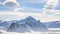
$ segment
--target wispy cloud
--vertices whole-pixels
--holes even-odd
[[[27,7],[19,7],[21,8],[16,8],[12,11],[22,12],[26,12],[37,13],[41,13],[42,11],[42,9],[33,8]]]
[[[4,5],[8,7],[12,7],[10,8],[15,7],[16,7],[20,5],[16,0],[7,0],[3,2],[3,6]],[[14,5],[15,5],[15,6],[14,7]]]
[[[15,8],[13,11],[25,10],[24,8]]]
[[[18,17],[16,18],[17,20],[24,19],[28,16],[31,16],[38,20],[41,20],[42,22],[53,21],[60,21],[60,17],[52,15],[53,16],[42,13],[30,13],[18,12],[0,12],[0,15],[15,15]],[[12,21],[13,16],[12,18],[10,18]],[[7,16],[5,16],[5,17],[6,17]],[[8,18],[9,18],[9,17],[8,16]]]
[[[39,6],[41,2],[41,4],[45,3],[47,0],[21,0],[28,3],[27,3],[20,2],[23,3],[23,5],[18,7],[18,6],[16,8],[9,8],[12,9],[12,11],[9,10],[9,11],[7,10],[9,12],[4,11],[4,12],[0,11],[0,16],[2,15],[4,15],[2,16],[4,19],[9,15],[16,15],[12,17],[10,16],[8,17],[8,19],[7,19],[8,20],[8,19],[12,19],[12,18],[15,19],[16,18],[16,19],[22,19],[28,16],[31,16],[35,18],[38,20],[38,19],[42,21],[60,21],[60,10],[52,10],[52,11],[48,11],[48,12],[47,11],[42,11],[43,9],[40,9],[40,7],[42,7],[42,5],[41,6]],[[8,0],[8,1],[3,2],[3,5],[6,6],[5,4],[6,4],[7,2],[12,2],[19,4],[16,0]],[[7,8],[2,7],[2,9],[4,8],[4,10],[8,9],[8,5]],[[3,17],[5,15],[5,18]],[[36,6],[34,7],[34,6]],[[38,7],[36,8],[36,7]],[[20,1],[20,0],[19,1]],[[37,5],[38,4],[38,5]],[[29,6],[29,7],[28,7]],[[1,17],[0,18],[1,18]],[[11,18],[10,17],[11,17]]]

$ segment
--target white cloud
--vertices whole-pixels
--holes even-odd
[[[27,16],[31,16],[38,20],[41,20],[42,22],[53,21],[60,21],[60,17],[56,16],[52,16],[52,17],[46,14],[42,13],[29,13],[17,12],[0,12],[0,15],[15,15],[19,18],[17,18],[18,20],[26,18]]]
[[[53,21],[60,21],[60,17],[54,15],[59,14],[60,14],[60,10],[58,11],[54,10],[50,11],[48,9],[48,11],[54,13],[49,15],[47,13],[47,9],[46,11],[43,11],[43,13],[27,13],[17,12],[20,10],[28,10],[37,11],[41,11],[41,9],[32,8],[26,7],[22,7],[20,8],[14,8],[13,12],[0,12],[0,15],[15,15],[19,18],[16,19],[23,19],[25,17],[26,19],[27,16],[31,16],[37,19],[38,21],[38,19],[42,21],[42,22]],[[26,0],[32,3],[38,3],[45,2],[47,0]],[[4,4],[9,1],[11,1],[17,3],[16,0],[9,0],[4,3]]]
[[[5,0],[7,1],[3,2],[3,6],[4,5],[9,2],[12,2],[16,4],[17,5],[13,7],[18,7],[20,4],[15,0]],[[7,5],[6,4],[6,6],[7,6]]]
[[[60,17],[60,16],[56,16],[59,14],[60,14],[60,10],[55,10],[55,8],[58,2],[58,0],[48,0],[48,1],[44,7],[43,9],[43,13],[48,15],[50,17],[55,17],[53,18],[59,17]],[[52,9],[49,9],[50,8]]]
[[[20,10],[27,12],[39,13],[43,12],[41,11],[43,10],[35,8],[25,7],[19,7],[21,8],[16,8],[12,11],[17,11],[18,12],[19,11],[20,13]]]
[[[60,14],[60,10],[45,10],[47,11],[43,11],[43,13],[48,14],[50,14],[48,12],[52,13],[49,15],[56,15]]]
[[[13,11],[24,10],[26,9],[23,8],[15,8]]]
[[[56,10],[55,12],[56,14],[60,14],[60,10]]]
[[[44,10],[54,10],[58,2],[58,0],[48,0],[43,9]]]

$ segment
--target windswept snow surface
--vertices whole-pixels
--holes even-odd
[[[60,32],[34,32],[34,31],[22,33],[12,32],[7,32],[3,30],[0,30],[0,32],[3,32],[1,33],[0,34],[60,34]]]

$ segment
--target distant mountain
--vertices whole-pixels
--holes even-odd
[[[39,21],[41,20],[38,20],[38,21],[30,16],[25,19],[18,21],[13,21],[13,22],[9,28],[8,27],[8,31],[13,31],[20,32],[24,32],[32,30],[35,31],[46,31],[47,29],[45,24],[44,26],[44,24]],[[14,24],[14,22],[15,22],[15,23]]]
[[[30,16],[25,19],[27,25],[28,25],[34,30],[42,30],[46,29],[46,25],[44,25],[44,24],[39,21],[41,20],[38,20],[38,21]]]
[[[3,27],[5,27],[3,28],[7,30],[5,31],[14,32],[30,32],[31,30],[34,31],[47,31],[49,27],[50,28],[60,28],[60,21],[58,21],[46,22],[43,23],[39,20],[34,19],[34,18],[30,16],[24,19],[18,20],[5,21],[1,21],[0,19],[0,30],[2,26]]]
[[[6,21],[2,22],[0,22],[0,27],[4,27],[7,28],[11,25],[8,25],[12,22]],[[9,23],[8,24],[8,22],[9,22]]]
[[[19,32],[23,33],[29,31],[29,28],[27,27],[30,27],[24,24],[22,24],[12,23],[10,27],[9,27],[7,31],[14,32]]]
[[[51,21],[53,22],[48,22],[44,24],[49,28],[60,28],[60,21]]]

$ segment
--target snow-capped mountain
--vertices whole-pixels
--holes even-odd
[[[0,21],[0,29],[6,29],[10,26],[11,22],[9,21]]]
[[[29,16],[30,17],[28,17],[24,20],[27,20],[26,23],[28,25],[34,30],[42,30],[46,29],[46,25],[44,25],[44,24],[40,22],[40,20],[37,21],[37,20]]]
[[[41,20],[38,20],[38,21],[30,16],[25,19],[18,21],[13,21],[13,23],[11,25],[7,30],[7,31],[11,31],[20,32],[24,32],[28,31],[29,33],[30,30],[37,31],[46,31],[47,29],[45,24],[44,26],[44,24],[39,21]],[[14,22],[15,22],[15,23],[14,24]]]
[[[39,20],[34,19],[34,18],[30,16],[24,19],[18,20],[5,21],[0,21],[0,27],[5,27],[3,28],[7,30],[5,31],[14,32],[30,32],[31,30],[34,31],[47,31],[49,27],[50,28],[60,28],[60,21],[55,21],[43,23]]]
[[[54,21],[50,22],[44,23],[48,28],[60,28],[60,21]]]
[[[60,28],[60,21],[56,21],[54,22],[48,26],[50,27],[48,28]]]

